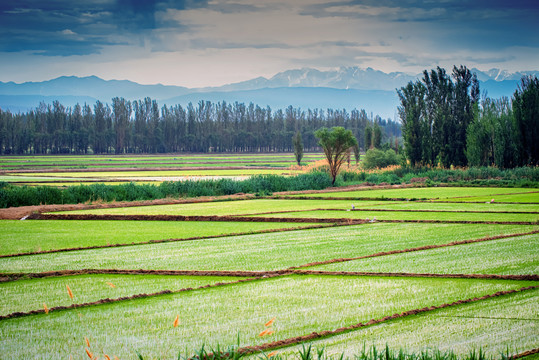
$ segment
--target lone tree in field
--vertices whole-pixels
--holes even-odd
[[[293,139],[294,152],[297,164],[300,166],[301,161],[303,157],[304,152],[304,148],[302,139],[301,134],[298,130],[294,136],[293,135],[292,141]]]
[[[334,184],[339,170],[342,164],[346,159],[350,149],[358,144],[356,139],[350,130],[346,130],[342,127],[334,127],[330,129],[324,127],[317,130],[314,134],[319,140],[319,144],[323,149],[329,165],[330,173],[332,180],[332,184]]]

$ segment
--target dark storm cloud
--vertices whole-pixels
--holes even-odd
[[[0,51],[7,52],[29,51],[44,55],[83,55],[98,52],[104,45],[121,45],[136,42],[161,25],[156,23],[155,11],[170,9],[183,9],[207,5],[205,1],[148,1],[126,0],[89,0],[85,1],[53,0],[44,1],[34,0],[3,0],[0,4]],[[180,28],[180,24],[175,25]]]

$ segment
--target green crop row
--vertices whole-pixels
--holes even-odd
[[[460,211],[511,212],[519,211],[533,213],[539,212],[539,206],[534,204],[526,204],[474,203],[448,203],[393,201],[362,200],[358,201],[342,200],[330,200],[322,198],[315,200],[291,199],[267,199],[266,198],[236,201],[218,201],[194,203],[124,207],[97,209],[89,209],[59,212],[63,214],[100,214],[129,215],[181,215],[190,216],[229,215],[245,215],[276,212],[282,213],[268,216],[281,216],[288,211],[304,211],[322,209],[351,210],[353,205],[356,210],[365,209],[410,210]],[[346,213],[336,217],[343,217],[353,215]],[[378,212],[373,213],[377,217]],[[295,216],[292,212],[290,216]]]
[[[144,243],[168,239],[179,239],[211,237],[233,234],[238,234],[279,229],[301,228],[313,224],[249,222],[165,221],[138,221],[128,220],[122,221],[80,220],[43,220],[33,221],[1,220],[0,225],[2,229],[2,235],[0,239],[0,255],[63,249],[70,248],[103,246],[119,244],[129,244]]]
[[[484,188],[468,187],[418,187],[416,188],[394,189],[370,189],[350,191],[329,192],[313,194],[309,194],[291,195],[295,197],[303,197],[307,196],[311,197],[328,198],[362,198],[385,199],[426,199],[455,200],[463,201],[473,198],[471,197],[486,196],[494,197],[500,195],[526,193],[526,196],[539,196],[537,190],[524,188],[510,188],[488,187]]]
[[[476,352],[475,360],[479,360],[476,353],[481,348],[484,355],[498,359],[504,359],[504,353],[516,354],[538,348],[539,344],[537,337],[537,304],[539,300],[539,290],[531,291],[443,309],[407,318],[402,318],[311,342],[312,349],[325,349],[324,354],[338,360],[342,354],[345,359],[367,360],[355,356],[362,353],[365,346],[375,346],[382,349],[386,344],[391,348],[403,348],[405,352],[411,353],[415,352],[420,353],[435,349],[444,352],[451,351],[460,356],[464,356],[472,350]],[[295,353],[302,349],[302,345],[285,348],[278,352],[284,356]],[[533,356],[529,356],[523,359],[532,360]]]
[[[0,272],[37,272],[61,270],[77,270],[90,268],[107,269],[113,268],[126,269],[201,270],[277,270],[309,263],[345,257],[358,257],[386,251],[397,250],[505,234],[521,233],[537,228],[532,226],[499,225],[437,224],[419,224],[407,223],[401,224],[377,223],[361,225],[283,232],[268,234],[258,234],[192,241],[151,244],[123,247],[83,250],[58,253],[6,258],[0,259]],[[93,228],[87,227],[85,232],[91,232]]]
[[[84,303],[93,302],[107,298],[115,299],[145,293],[149,294],[169,290],[175,291],[186,288],[196,288],[210,284],[232,282],[245,278],[238,277],[194,276],[150,275],[118,275],[101,274],[97,275],[85,275],[54,277],[22,280],[0,283],[0,291],[2,295],[2,301],[0,305],[0,316],[16,312],[25,312],[44,309],[44,304],[49,308],[60,306],[68,306],[74,303]],[[74,296],[72,301],[69,296],[66,285],[70,288]]]
[[[7,358],[34,358],[38,353],[41,358],[57,358],[84,353],[84,338],[88,337],[90,345],[101,353],[116,354],[124,357],[135,350],[150,358],[165,358],[175,356],[178,350],[220,343],[234,343],[239,333],[240,346],[261,344],[276,339],[284,339],[308,334],[314,331],[332,330],[413,309],[436,305],[529,286],[529,282],[509,281],[450,279],[340,277],[335,276],[289,276],[220,287],[96,306],[11,319],[1,321],[2,355]],[[265,328],[264,323],[275,317],[272,329],[274,334],[263,337],[258,336]],[[177,327],[172,325],[177,316]]]
[[[477,273],[482,274],[539,274],[539,264],[536,257],[539,252],[539,234],[501,239],[477,243],[390,255],[382,257],[362,259],[319,266],[312,268],[317,270],[336,271],[385,272],[399,273],[404,272],[412,273],[463,274]]]
[[[291,212],[263,215],[256,215],[256,217],[272,217],[295,218],[305,218],[316,219],[331,218],[336,219],[340,218],[353,219],[358,219],[397,220],[418,220],[451,221],[484,221],[488,222],[492,221],[503,222],[537,222],[539,226],[539,214],[510,214],[478,213],[440,212],[403,212],[381,211],[362,211],[358,210],[350,211],[305,211]]]
[[[61,214],[104,214],[127,215],[143,214],[144,215],[175,215],[198,216],[217,215],[221,216],[228,215],[244,215],[265,212],[278,212],[308,210],[323,208],[349,209],[351,205],[350,200],[311,200],[289,199],[249,199],[251,200],[231,201],[216,201],[210,202],[146,206],[115,208],[92,209],[58,212]],[[369,202],[364,202],[364,206],[373,206],[381,202],[371,201]]]

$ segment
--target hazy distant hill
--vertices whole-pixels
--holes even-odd
[[[78,103],[82,105],[86,103],[92,105],[96,103],[97,99],[93,97],[85,96],[77,96],[63,95],[59,96],[31,95],[0,95],[0,108],[3,110],[8,110],[14,113],[23,113],[36,108],[42,102],[48,104],[52,104],[53,101],[57,100],[65,106],[73,106]]]
[[[190,102],[196,103],[202,100],[253,103],[263,106],[269,105],[273,109],[284,108],[290,105],[303,108],[330,108],[363,109],[386,118],[394,118],[398,101],[395,90],[421,77],[421,74],[412,75],[399,72],[385,73],[371,68],[363,69],[356,67],[343,67],[336,70],[324,71],[308,68],[284,71],[268,79],[263,77],[218,87],[191,89],[179,86],[151,85],[142,85],[128,80],[104,80],[94,76],[85,77],[65,76],[42,82],[30,82],[18,84],[12,82],[0,83],[0,109],[15,112],[25,112],[38,106],[40,102],[51,103],[56,99],[66,106],[85,102],[93,105],[97,99],[110,104],[113,97],[123,97],[129,100],[136,100],[149,97],[158,101],[160,105],[186,104]],[[522,75],[529,74],[539,76],[539,71],[531,71],[511,73],[497,69],[483,71],[472,69],[478,77],[482,94],[485,90],[489,96],[496,98],[503,96],[511,97]]]
[[[32,95],[55,96],[61,95],[80,96],[87,96],[102,100],[109,102],[112,98],[117,96],[132,99],[141,99],[147,96],[160,99],[184,94],[189,92],[190,90],[184,87],[176,86],[167,86],[159,84],[155,85],[143,85],[127,80],[104,80],[95,76],[84,77],[68,76],[64,76],[54,79],[41,82],[29,82],[18,84],[11,82],[4,83],[0,82],[0,95]]]
[[[303,87],[324,87],[340,89],[382,90],[392,91],[396,88],[402,86],[408,82],[417,78],[415,76],[399,72],[393,72],[388,74],[371,68],[363,69],[356,67],[342,67],[337,70],[321,71],[316,69],[308,68],[284,71],[268,79],[262,77],[217,88],[208,88],[214,90],[218,89],[227,91],[238,90],[250,90],[262,88]]]

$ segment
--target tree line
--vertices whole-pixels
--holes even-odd
[[[478,78],[464,66],[454,67],[450,77],[443,68],[423,72],[423,79],[411,82],[397,91],[401,103],[398,110],[401,121],[406,157],[412,166],[440,166],[444,167],[457,166],[495,166],[506,168],[539,164],[539,80],[535,77],[523,77],[512,98],[492,99],[485,96],[481,100]]]
[[[365,110],[356,110],[312,109],[304,110],[290,106],[285,109],[272,110],[269,106],[264,108],[253,104],[200,101],[196,106],[190,103],[184,108],[180,105],[160,107],[156,101],[149,98],[136,101],[130,101],[116,96],[110,105],[98,101],[92,106],[86,104],[66,107],[56,100],[51,104],[42,103],[34,110],[20,114],[0,110],[0,154],[77,154],[197,152],[291,152],[294,148],[292,138],[298,131],[301,135],[305,151],[320,150],[313,132],[322,127],[342,126],[352,131],[360,143],[361,148],[365,148],[365,131],[371,128],[381,128],[385,140],[400,136],[400,123],[391,119],[369,118]]]

